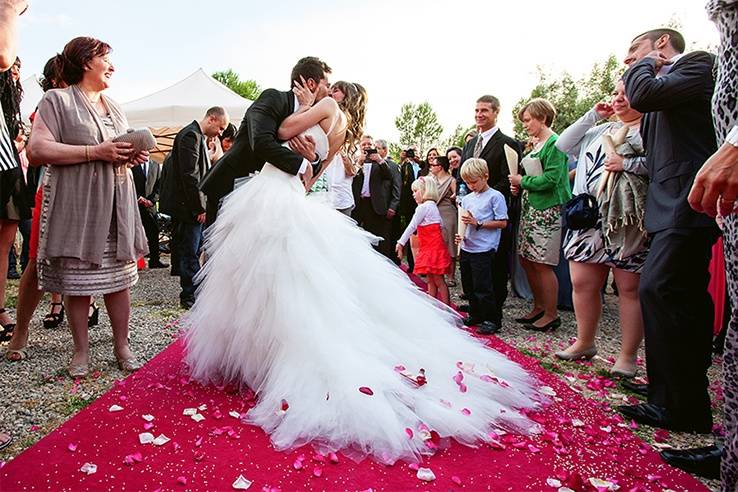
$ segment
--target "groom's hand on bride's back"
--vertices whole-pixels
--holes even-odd
[[[293,151],[309,161],[313,162],[318,159],[315,152],[316,144],[312,136],[304,135],[299,135],[289,140],[289,146]]]

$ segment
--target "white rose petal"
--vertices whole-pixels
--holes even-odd
[[[153,440],[153,444],[157,446],[161,446],[169,442],[171,439],[164,435],[165,434],[160,434],[157,438]]]
[[[240,418],[240,413],[235,411],[231,411],[230,413],[229,411],[229,416],[230,416],[237,419]]]
[[[146,415],[142,415],[142,417],[145,421],[149,422],[153,421],[155,417],[153,415],[147,414]]]
[[[109,412],[116,412],[124,410],[124,408],[118,405],[113,405],[109,408]]]
[[[582,427],[586,424],[584,422],[578,419],[572,419],[572,426],[577,427]]]
[[[199,412],[200,411],[204,411],[207,410],[207,405],[205,404],[203,404],[198,407]]]
[[[549,487],[557,488],[557,489],[562,487],[562,483],[558,480],[553,478],[549,478],[545,481]]]
[[[191,416],[197,414],[197,408],[185,408],[183,412],[183,415],[187,416]]]
[[[548,386],[543,386],[539,388],[539,391],[543,394],[553,397],[557,395],[556,391],[552,388]]]
[[[612,431],[612,427],[610,426],[606,426],[604,427],[600,427],[600,431],[601,430],[606,433],[611,433]]]
[[[238,476],[238,477],[232,485],[233,489],[244,490],[248,489],[252,484],[253,482],[247,479],[241,475]]]
[[[192,414],[191,419],[197,422],[199,422],[206,419],[205,418],[203,415],[197,413],[193,415]]]
[[[431,469],[427,468],[419,468],[416,475],[418,479],[428,482],[432,481],[436,479],[436,477]]]
[[[605,489],[609,491],[617,491],[620,487],[613,483],[608,481],[595,478],[590,478],[589,481],[592,485],[594,487],[598,489]]]
[[[97,472],[97,467],[95,464],[89,463],[85,463],[80,469],[80,471],[88,475],[91,475]]]
[[[153,443],[155,438],[154,438],[153,434],[146,432],[144,433],[139,434],[139,440],[141,444],[148,444]]]
[[[567,487],[562,487],[558,489],[558,492],[575,492],[574,490]]]

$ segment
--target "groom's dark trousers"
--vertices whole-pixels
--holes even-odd
[[[667,424],[681,429],[707,432],[711,429],[712,417],[708,388],[707,370],[711,362],[711,348],[713,317],[713,305],[706,288],[709,280],[708,266],[712,247],[718,233],[714,220],[691,209],[686,199],[697,172],[716,147],[710,104],[714,85],[712,74],[713,56],[703,52],[693,52],[683,56],[671,66],[667,73],[657,74],[654,60],[646,58],[632,65],[624,75],[626,93],[632,107],[644,114],[641,129],[650,181],[646,199],[645,226],[653,241],[640,279],[640,298],[645,330],[646,360],[649,383],[649,403],[665,408]]]

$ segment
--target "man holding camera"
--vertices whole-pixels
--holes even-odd
[[[393,198],[392,173],[386,160],[381,157],[374,144],[373,137],[364,134],[360,142],[363,158],[363,164],[353,179],[352,186],[356,207],[353,213],[353,218],[357,221],[359,226],[371,233],[384,239],[375,248],[390,259],[393,259],[393,248],[390,239],[392,220],[396,212],[391,206]]]

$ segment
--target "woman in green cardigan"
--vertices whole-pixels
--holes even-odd
[[[522,207],[518,238],[518,253],[534,296],[532,309],[526,316],[515,319],[530,329],[538,331],[550,331],[561,325],[557,310],[558,281],[552,268],[558,264],[561,241],[561,206],[571,198],[571,191],[568,177],[567,156],[554,146],[558,136],[550,129],[557,111],[547,99],[535,98],[528,102],[520,111],[518,116],[534,144],[533,150],[520,162],[526,172],[526,176],[510,175],[511,191],[516,195],[522,190]]]

